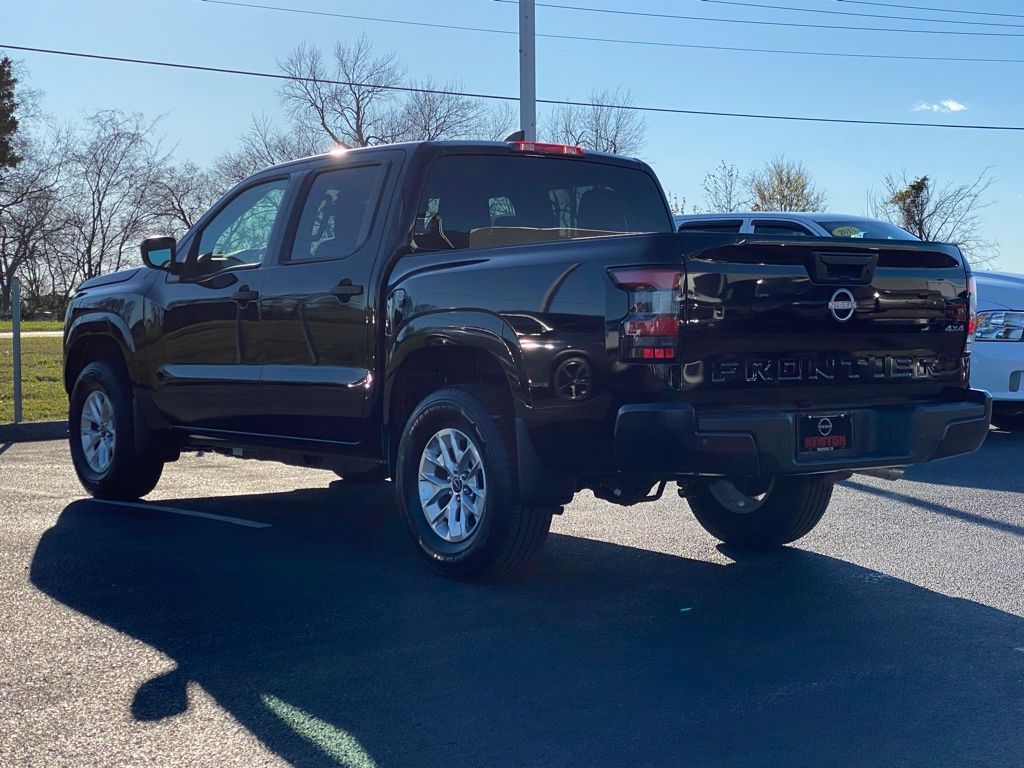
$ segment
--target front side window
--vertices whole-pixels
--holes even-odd
[[[194,270],[199,274],[210,274],[225,269],[257,265],[263,263],[288,180],[280,179],[250,187],[231,200],[204,228],[199,243]]]
[[[368,165],[323,172],[316,177],[308,193],[297,228],[290,258],[294,261],[344,258],[355,252],[369,237],[385,175],[382,165]]]
[[[675,231],[659,187],[650,175],[639,169],[574,159],[527,156],[461,155],[439,158],[431,168],[417,209],[413,244],[419,251],[494,247],[619,234]]]

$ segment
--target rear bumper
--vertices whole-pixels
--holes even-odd
[[[991,396],[982,390],[966,390],[962,401],[925,404],[835,408],[816,408],[811,411],[753,411],[697,410],[685,403],[624,405],[618,412],[615,428],[616,465],[621,472],[663,475],[702,475],[761,476],[819,473],[910,465],[971,452],[980,448],[988,432],[992,408]],[[797,456],[797,417],[803,414],[841,412],[851,414],[853,433],[853,450],[805,456]]]

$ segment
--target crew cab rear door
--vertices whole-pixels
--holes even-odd
[[[372,387],[373,300],[376,293],[369,279],[380,246],[384,215],[404,153],[395,149],[358,152],[358,156],[335,158],[312,169],[301,185],[279,262],[267,270],[260,299],[261,321],[259,327],[263,401],[262,428],[266,434],[355,445],[362,441],[364,405]]]
[[[734,237],[686,232],[678,235],[686,265],[684,300],[683,379],[695,405],[761,404],[876,403],[939,399],[947,389],[966,387],[965,349],[969,305],[966,267],[957,247],[930,243],[752,235]]]

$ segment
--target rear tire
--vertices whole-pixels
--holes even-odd
[[[520,569],[536,553],[548,533],[551,517],[559,508],[519,505],[514,454],[508,421],[484,404],[481,392],[452,387],[431,394],[418,405],[407,422],[399,446],[395,480],[399,506],[419,554],[434,571],[446,577],[465,579],[506,576]]]
[[[810,532],[819,522],[828,506],[834,483],[813,477],[786,477],[767,481],[723,480],[708,481],[700,485],[687,500],[697,520],[704,529],[727,545],[752,548],[774,548],[795,541]]]
[[[70,450],[75,470],[83,487],[94,497],[121,500],[137,500],[152,491],[161,476],[164,462],[153,454],[140,455],[136,447],[131,386],[123,367],[114,362],[105,360],[90,363],[81,370],[70,397],[69,418]]]

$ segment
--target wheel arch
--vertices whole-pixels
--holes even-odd
[[[64,347],[63,375],[65,391],[70,394],[82,369],[91,362],[102,359],[113,359],[123,365],[133,383],[137,382],[136,367],[133,363],[136,351],[130,332],[122,319],[113,315],[94,316],[90,315],[75,321],[68,331]]]
[[[523,416],[530,407],[528,380],[518,339],[513,329],[498,316],[480,312],[443,312],[421,317],[403,327],[389,354],[383,396],[383,421],[389,466],[394,471],[398,443],[406,421],[419,402],[432,392],[444,387],[472,384],[487,387],[490,403],[509,418],[515,445],[519,491],[524,500],[533,503],[563,504],[572,496],[574,478],[552,477],[539,460]]]
[[[501,395],[502,404],[513,418],[529,405],[527,380],[517,337],[501,318],[485,312],[439,312],[418,318],[405,325],[395,340],[387,359],[383,398],[383,421],[386,429],[400,431],[412,408],[430,392],[443,386],[474,383],[487,385]]]

